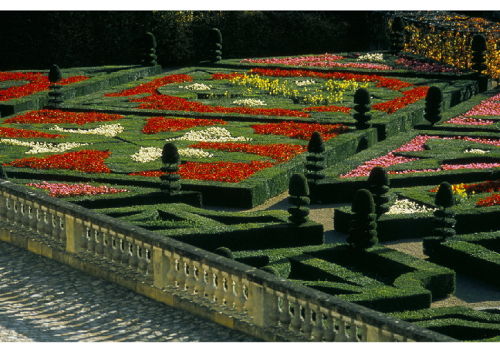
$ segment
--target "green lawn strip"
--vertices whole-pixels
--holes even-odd
[[[147,76],[161,72],[161,66],[156,66],[144,67],[136,65],[132,66],[109,66],[62,69],[63,77],[67,77],[79,75],[84,75],[90,77],[89,79],[71,84],[63,87],[61,91],[65,100],[85,95],[138,79],[142,77]],[[0,116],[4,117],[26,110],[33,110],[40,109],[48,103],[48,91],[43,91],[27,96],[2,102],[0,104]],[[39,72],[43,72],[47,70],[33,70]],[[32,70],[22,70],[22,72],[34,71]]]
[[[235,259],[249,265],[259,267],[272,267],[282,277],[343,298],[380,311],[407,310],[428,307],[432,299],[440,298],[454,292],[455,278],[454,272],[448,269],[381,246],[375,247],[364,252],[355,252],[346,245],[333,245],[329,244],[315,247],[289,248],[239,252],[234,253]]]
[[[445,307],[424,309],[413,311],[395,312],[390,315],[408,322],[437,331],[459,340],[468,341],[489,341],[493,342],[500,341],[500,315],[472,309],[465,307],[458,306],[454,307]]]
[[[457,235],[450,238],[443,242],[434,237],[424,238],[424,252],[430,257],[431,261],[442,264],[448,267],[452,268],[458,272],[462,272],[473,276],[489,283],[499,286],[500,281],[496,275],[500,269],[500,231],[486,233],[477,233],[462,235]]]
[[[323,243],[323,226],[317,223],[309,221],[299,226],[289,223],[287,212],[278,210],[251,212],[246,213],[236,212],[211,211],[183,204],[158,204],[154,205],[139,205],[127,207],[96,209],[94,210],[117,218],[195,246],[211,251],[222,246],[228,247],[233,250],[258,249],[281,246],[285,244],[297,246]]]
[[[318,184],[313,200],[325,203],[332,202],[351,202],[353,193],[358,189],[367,187],[367,176],[346,178],[338,177],[360,166],[366,161],[383,156],[409,142],[417,135],[460,136],[466,136],[479,138],[499,138],[496,134],[489,132],[470,132],[466,134],[462,133],[445,131],[413,131],[395,136],[378,143],[363,151],[325,169],[326,178]],[[391,186],[396,188],[423,185],[435,186],[446,180],[451,183],[465,183],[486,180],[495,180],[499,178],[500,172],[499,168],[491,168],[487,169],[467,169],[449,170],[434,172],[423,172],[404,174],[395,174],[389,175]],[[493,151],[496,156],[499,148],[492,145],[480,144],[473,142],[448,140],[453,148],[449,150],[445,142],[434,141],[430,140],[431,144],[443,146],[438,151],[439,161],[447,162],[452,161],[468,163],[472,159],[488,161],[480,154],[460,153],[457,148],[474,148],[479,147],[484,150]],[[432,150],[422,151],[428,158],[423,160],[396,165],[385,168],[389,170],[400,170],[418,166],[423,169],[429,167],[436,166],[436,160],[433,160]],[[409,151],[401,154],[409,155]]]
[[[379,241],[388,241],[409,238],[420,238],[432,235],[433,230],[435,226],[433,213],[430,211],[422,213],[392,214],[385,214],[380,217],[377,222],[377,229]],[[498,219],[500,216],[500,206],[478,207],[475,205],[478,200],[487,196],[491,193],[477,193],[464,198],[456,195],[456,205],[452,208],[456,214],[457,223],[454,229],[459,233],[465,233],[495,230],[499,228],[498,223]],[[408,199],[426,207],[435,208],[434,200],[436,193],[428,191],[437,185],[433,186],[419,186],[404,188],[396,188],[391,190],[393,197],[392,204],[397,198],[404,199]],[[350,206],[342,206],[334,209],[334,226],[335,230],[347,233],[349,230],[352,213]]]

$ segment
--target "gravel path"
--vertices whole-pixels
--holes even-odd
[[[91,342],[117,341],[162,342],[166,341],[189,342],[249,342],[258,340],[254,338],[152,300],[112,283],[92,277],[69,267],[0,241],[0,342]]]

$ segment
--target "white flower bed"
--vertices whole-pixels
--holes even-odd
[[[107,125],[102,125],[92,129],[72,129],[62,128],[57,125],[49,129],[62,132],[82,134],[91,134],[100,135],[108,137],[113,137],[124,131],[124,127],[120,124],[111,124]]]
[[[464,153],[481,154],[485,154],[489,152],[488,150],[484,150],[475,148],[469,148],[464,151]]]
[[[24,154],[37,154],[42,153],[63,152],[78,147],[88,145],[87,143],[76,143],[72,142],[62,143],[54,144],[56,143],[32,142],[22,141],[15,139],[0,139],[0,143],[11,145],[23,146],[32,148]]]
[[[268,105],[262,100],[249,98],[247,99],[241,99],[233,101],[232,103],[241,106],[263,106]]]
[[[360,55],[361,56],[357,57],[357,61],[363,61],[376,62],[380,62],[384,61],[383,54],[381,53],[366,53],[368,54]]]
[[[197,131],[193,130],[186,132],[183,136],[176,138],[166,139],[167,143],[169,141],[184,140],[188,141],[205,142],[223,142],[246,141],[250,141],[253,139],[244,137],[245,136],[233,137],[227,129],[220,127],[210,127],[202,131],[201,129]]]
[[[161,158],[162,150],[161,148],[153,147],[141,147],[139,151],[131,156],[131,159],[137,162],[141,163],[145,163],[153,161]],[[201,149],[187,148],[182,149],[178,149],[179,154],[181,157],[194,158],[212,158],[213,154],[210,153]]]
[[[308,86],[317,83],[313,80],[297,80],[299,81],[295,81],[295,84],[300,87],[304,86]]]
[[[427,213],[431,212],[435,210],[435,208],[424,206],[426,205],[421,205],[415,202],[408,199],[397,199],[386,214],[389,215],[405,214],[422,213]]]
[[[194,83],[192,84],[183,86],[179,86],[179,88],[184,88],[190,90],[197,91],[210,90],[212,87],[208,85],[201,83]]]

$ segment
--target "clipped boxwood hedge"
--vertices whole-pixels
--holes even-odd
[[[281,277],[338,296],[343,299],[363,305],[383,312],[408,310],[429,307],[432,300],[445,297],[455,291],[455,273],[451,270],[382,246],[373,247],[364,252],[353,251],[348,245],[340,244],[324,244],[326,245],[295,248],[270,249],[255,251],[244,251],[234,253],[235,259],[251,266],[272,268],[275,273]]]

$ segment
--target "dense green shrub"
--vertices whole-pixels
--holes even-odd
[[[455,203],[455,201],[451,185],[447,182],[440,183],[440,185],[435,198],[435,203],[438,209],[434,211],[435,221],[435,225],[434,234],[439,237],[443,240],[456,234],[456,232],[454,228],[456,223],[455,216],[455,212],[450,209]]]
[[[178,150],[174,143],[166,143],[163,148],[161,158],[164,166],[160,169],[168,174],[159,176],[162,182],[161,189],[170,195],[172,195],[180,191],[181,187],[180,181],[180,175],[177,173],[179,169],[180,158]]]
[[[391,45],[391,49],[394,53],[398,53],[402,51],[403,50],[405,38],[404,33],[404,27],[405,27],[403,19],[400,17],[395,17],[392,22],[391,27],[390,35]]]
[[[217,28],[212,28],[209,32],[210,49],[209,54],[209,61],[212,62],[216,62],[221,60],[222,58],[222,35],[219,29]]]
[[[307,207],[310,203],[309,193],[309,189],[305,175],[296,173],[291,176],[289,186],[289,202],[296,207],[287,208],[290,215],[289,220],[293,223],[298,225],[306,222],[309,212],[309,208]]]
[[[347,242],[353,247],[357,249],[364,249],[369,248],[378,243],[377,232],[377,226],[376,221],[375,206],[372,194],[367,189],[360,189],[355,193],[352,205],[352,209],[353,215],[348,237]]]
[[[157,42],[155,37],[153,33],[149,32],[146,32],[143,38],[143,42],[142,44],[144,52],[144,56],[141,63],[145,66],[152,66],[157,65],[157,57],[156,52]]]
[[[441,108],[443,99],[443,95],[441,89],[435,86],[431,86],[428,90],[425,101],[425,109],[424,118],[428,121],[433,125],[441,120]]]
[[[375,212],[378,218],[379,217],[390,209],[389,203],[390,197],[389,198],[390,182],[387,173],[383,167],[377,166],[372,169],[368,178],[368,190],[372,193],[375,204]]]
[[[355,104],[354,109],[356,112],[353,116],[356,121],[355,125],[357,129],[366,129],[372,127],[368,122],[371,118],[371,114],[365,114],[371,110],[370,105],[371,100],[369,91],[364,88],[360,88],[355,92],[354,99]]]
[[[306,162],[305,167],[307,180],[310,188],[317,184],[318,181],[322,180],[325,176],[323,172],[325,168],[325,158],[324,154],[325,150],[325,146],[322,138],[319,132],[315,131],[312,135],[307,147],[308,153],[306,157]]]
[[[487,67],[485,63],[485,58],[487,46],[486,44],[486,40],[484,36],[480,34],[477,34],[472,37],[471,45],[472,53],[472,69],[481,74]]]
[[[216,249],[213,252],[219,255],[223,256],[227,258],[233,259],[234,257],[232,252],[229,248],[225,247],[220,247]]]
[[[50,68],[48,76],[49,80],[52,84],[50,86],[48,106],[53,109],[59,108],[63,101],[61,90],[62,86],[56,83],[62,79],[62,73],[60,69],[57,65],[53,64]]]

